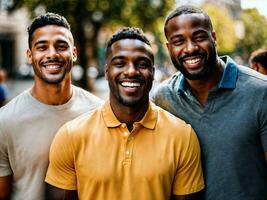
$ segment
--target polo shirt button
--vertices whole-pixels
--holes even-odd
[[[128,132],[124,132],[123,134],[125,138],[128,137],[129,133]]]
[[[125,122],[124,124],[123,122],[121,125],[122,128],[125,128],[126,126]]]
[[[131,153],[128,151],[126,151],[126,155],[129,155]]]

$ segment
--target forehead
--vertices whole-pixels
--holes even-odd
[[[196,30],[194,29],[202,29],[208,31],[210,31],[208,21],[204,15],[205,14],[193,13],[194,14],[188,13],[190,14],[183,14],[170,19],[167,25],[167,34],[170,36],[173,32],[185,30],[184,29]]]
[[[33,44],[39,41],[48,41],[46,42],[53,41],[65,41],[68,43],[74,44],[73,43],[73,37],[70,31],[66,28],[61,26],[53,25],[47,25],[37,29],[33,32],[32,39],[32,44]]]
[[[131,57],[145,56],[151,58],[149,59],[153,59],[153,52],[151,47],[147,44],[137,39],[122,39],[113,43],[111,47],[111,50],[108,56],[108,59],[111,59],[118,56],[122,57],[133,58]]]

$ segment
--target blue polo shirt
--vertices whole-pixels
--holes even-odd
[[[210,90],[207,101],[205,105],[201,105],[191,92],[183,75],[179,72],[175,74],[168,80],[160,84],[154,91],[152,97],[155,103],[182,119],[191,124],[198,136],[202,151],[202,161],[206,185],[205,200],[260,200],[267,199],[267,167],[264,157],[264,152],[267,152],[267,78],[264,76],[246,67],[239,66],[229,57],[220,57],[226,64],[220,81],[217,86]]]

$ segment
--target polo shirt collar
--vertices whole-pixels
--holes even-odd
[[[220,57],[225,63],[225,68],[221,79],[218,85],[219,88],[235,89],[236,85],[238,74],[237,64],[228,56],[222,56],[224,57]],[[185,77],[180,72],[180,76],[178,78],[178,91],[186,92],[188,90]]]
[[[136,123],[139,123],[144,127],[148,129],[154,129],[156,125],[157,121],[157,110],[155,104],[153,104],[150,100],[148,109],[143,118],[138,122]],[[108,128],[109,127],[117,127],[121,125],[122,123],[118,120],[113,112],[109,101],[106,101],[103,106],[102,109],[102,114],[104,121]]]

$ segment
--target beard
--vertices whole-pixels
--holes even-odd
[[[142,93],[142,95],[134,96],[125,96],[121,94],[118,88],[119,87],[114,86],[110,81],[109,83],[110,93],[111,97],[124,106],[129,107],[142,107],[149,99],[149,91],[151,90],[153,81],[152,81],[148,83],[146,87]]]
[[[215,46],[213,43],[209,57],[207,53],[200,53],[202,54],[197,53],[193,53],[189,55],[185,56],[187,57],[192,56],[201,55],[202,59],[204,59],[204,63],[202,68],[199,70],[195,72],[190,72],[184,67],[183,63],[183,59],[184,57],[177,60],[175,57],[171,56],[171,58],[172,62],[176,69],[178,69],[185,77],[186,78],[190,80],[200,80],[204,79],[210,75],[216,66],[217,60],[217,54]]]
[[[54,77],[49,77],[46,75],[42,73],[41,75],[41,79],[45,82],[49,84],[57,84],[61,83],[64,79],[66,75],[66,69],[65,67],[63,73],[56,75],[51,75]]]

